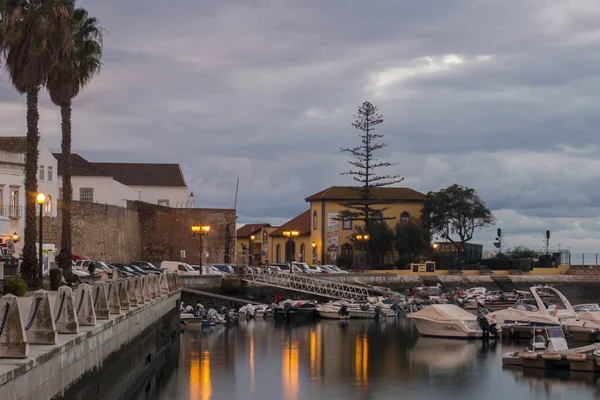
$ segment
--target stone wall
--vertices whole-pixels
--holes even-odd
[[[203,259],[203,264],[227,262],[226,248],[231,258],[234,253],[234,243],[236,214],[234,209],[197,209],[169,208],[141,202],[135,202],[130,206],[139,213],[141,244],[141,256],[144,260],[158,263],[165,260],[181,261],[181,251],[185,250],[185,262],[193,265],[199,263],[200,247],[200,241],[191,234],[191,226],[196,224],[207,225],[211,226],[210,233],[203,238],[205,255]]]
[[[72,210],[73,214],[73,222],[72,249],[74,255],[85,256],[90,258],[112,262],[128,262],[134,259],[139,259],[141,255],[140,226],[138,213],[131,209],[116,206],[82,202],[73,202]],[[44,217],[44,242],[55,244],[59,251],[60,245],[62,216],[59,206],[59,212],[56,218]]]

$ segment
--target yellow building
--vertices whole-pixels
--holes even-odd
[[[360,201],[361,187],[334,186],[305,198],[310,204],[310,237],[306,243],[315,243],[315,252],[317,258],[313,263],[321,262],[322,264],[335,263],[337,255],[352,258],[352,245],[350,239],[356,229],[364,225],[362,222],[339,218],[347,208],[343,205]],[[377,209],[387,208],[382,214],[384,218],[391,218],[385,221],[393,228],[399,223],[406,222],[413,218],[420,218],[423,205],[426,195],[409,188],[387,187],[372,188],[372,197],[375,202],[371,207]]]
[[[310,209],[301,214],[270,233],[270,240],[268,253],[269,257],[269,262],[284,262],[292,260],[312,264],[312,258],[313,249],[311,237],[311,222]],[[297,236],[293,237],[286,237],[283,232],[298,232]]]
[[[237,258],[237,263],[241,265],[248,265],[246,264],[256,265],[260,262],[264,262],[269,257],[268,253],[269,245],[269,234],[278,228],[266,223],[260,223],[258,224],[246,224],[237,230],[237,242],[236,246]],[[248,258],[248,253],[247,249],[251,249],[250,253],[252,257]]]

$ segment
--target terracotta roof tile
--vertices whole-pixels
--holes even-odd
[[[373,198],[383,200],[392,201],[396,200],[401,201],[422,201],[425,199],[425,195],[410,188],[391,187],[372,188]],[[360,199],[360,187],[342,186],[333,186],[310,196],[305,199],[307,202],[319,200],[356,200]]]
[[[111,174],[95,167],[89,162],[78,154],[73,152],[71,155],[71,160],[72,176],[104,176],[111,177]],[[55,158],[58,160],[58,172],[59,176],[63,176],[62,170],[63,166],[62,157],[62,153],[54,153]]]
[[[165,164],[143,163],[108,163],[95,162],[91,163],[94,167],[111,174],[114,179],[128,186],[152,186],[175,187],[187,187],[184,177],[179,164]]]
[[[17,153],[21,154],[26,152],[27,147],[26,136],[9,136],[7,137],[0,137],[0,150],[3,151],[13,153]]]
[[[308,210],[303,213],[282,225],[281,227],[271,233],[271,236],[282,236],[284,231],[298,230],[300,236],[306,235],[310,234],[311,228],[311,221],[310,210]]]
[[[262,223],[260,224],[247,224],[241,227],[237,230],[237,237],[240,238],[248,237],[253,234],[255,234],[260,231],[264,228],[267,227],[271,227],[271,225],[266,223]]]

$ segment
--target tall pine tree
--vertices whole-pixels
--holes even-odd
[[[387,146],[379,140],[385,135],[375,132],[376,127],[384,121],[382,116],[374,105],[366,100],[358,109],[356,119],[351,125],[359,131],[360,144],[352,148],[341,148],[341,153],[349,153],[354,158],[349,162],[354,168],[340,175],[350,175],[360,186],[358,199],[346,201],[340,204],[346,209],[340,214],[340,219],[364,222],[365,232],[370,233],[370,228],[373,221],[381,222],[385,219],[394,219],[383,217],[383,213],[388,207],[376,207],[375,205],[384,205],[389,202],[373,193],[379,188],[402,182],[404,178],[398,175],[379,174],[382,169],[391,167],[398,164],[379,161],[373,153]]]

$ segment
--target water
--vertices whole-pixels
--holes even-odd
[[[524,376],[520,370],[502,369],[501,357],[506,352],[523,348],[524,344],[518,344],[426,338],[421,338],[409,319],[393,320],[381,322],[353,320],[344,322],[328,321],[298,325],[275,324],[271,321],[250,321],[235,327],[187,328],[173,352],[147,386],[134,396],[134,400],[157,399],[161,400],[280,399],[292,400],[311,399],[479,399],[491,400],[498,399],[591,399],[600,396],[600,389],[593,374],[569,375],[568,370],[553,376],[544,371],[533,371]]]

